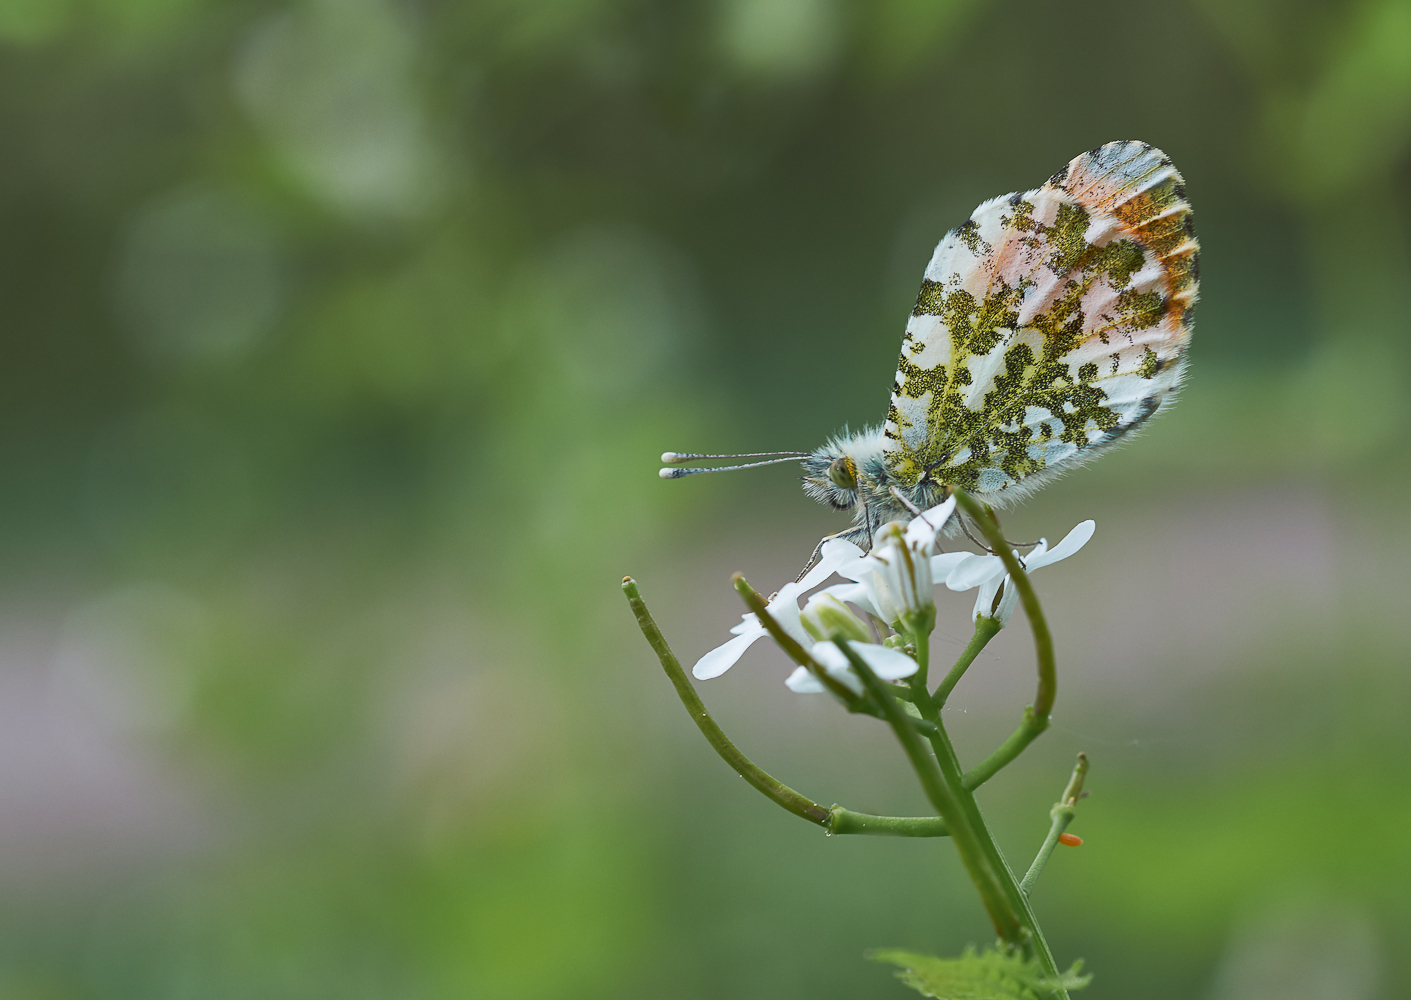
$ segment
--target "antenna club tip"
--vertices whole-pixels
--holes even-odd
[[[668,451],[661,454],[661,462],[665,464],[673,464],[685,460],[687,456],[672,451]]]
[[[668,480],[679,477],[683,470],[670,468],[663,468],[659,470],[660,478]]]

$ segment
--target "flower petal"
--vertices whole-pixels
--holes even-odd
[[[1082,522],[1074,527],[1059,543],[1050,550],[1041,553],[1035,552],[1026,562],[1026,569],[1031,571],[1036,568],[1058,562],[1076,553],[1083,548],[1092,537],[1095,531],[1095,521],[1090,519]]]
[[[814,660],[825,669],[829,676],[844,684],[856,693],[861,694],[863,690],[861,680],[851,669],[851,665],[845,654],[832,642],[817,643],[811,652]]]
[[[918,670],[916,662],[899,651],[875,644],[850,641],[849,646],[873,671],[880,679],[893,680],[910,676]],[[853,671],[849,659],[834,643],[826,642],[817,644],[812,651],[813,657],[829,674],[861,693],[860,680]]]
[[[972,617],[998,617],[998,613],[994,608],[995,597],[1002,583],[1008,579],[1007,575],[993,577],[980,585]]]
[[[973,553],[960,551],[939,554],[931,557],[930,562],[933,579],[944,581],[953,570],[961,563],[973,557]]]
[[[1005,571],[1003,562],[998,556],[988,555],[970,554],[970,558],[961,562],[950,572],[945,581],[946,586],[953,591],[963,591],[995,580],[1002,576]]]
[[[803,627],[801,619],[801,613],[796,596],[791,596],[788,601],[771,603],[769,607],[772,616],[784,631],[807,649],[814,641]]]
[[[950,497],[944,502],[923,512],[912,520],[906,529],[906,543],[911,546],[927,549],[934,544],[935,535],[944,525],[953,513],[955,506],[955,497]]]
[[[912,658],[897,650],[870,643],[861,643],[853,641],[849,643],[851,648],[873,671],[880,679],[893,680],[910,676],[918,670],[917,664]]]
[[[698,679],[711,679],[721,675],[735,664],[749,646],[767,633],[761,625],[756,631],[746,632],[709,651],[698,660],[692,670],[693,675]]]
[[[922,512],[911,520],[907,527],[905,537],[907,544],[924,546],[932,544],[936,535],[951,517],[955,508],[955,498],[951,497],[942,503]]]
[[[800,583],[790,582],[785,584],[777,591],[772,600],[768,601],[767,608],[772,615],[778,608],[790,603],[797,607],[797,600],[804,590]]]
[[[862,581],[868,578],[880,565],[873,554],[869,553],[843,563],[838,566],[836,572],[847,580]]]
[[[819,585],[836,571],[839,566],[852,561],[863,554],[861,549],[856,545],[843,539],[834,539],[825,540],[821,548],[819,561],[796,585],[799,593],[808,591]]]
[[[1004,586],[1004,592],[1000,600],[1000,605],[994,616],[999,622],[1002,627],[1008,624],[1014,613],[1019,602],[1019,591],[1006,576]]]
[[[845,655],[833,642],[820,642],[811,652],[812,658],[830,674],[842,674],[848,670],[850,663]]]
[[[800,666],[786,679],[785,684],[789,689],[798,693],[822,693],[826,690],[820,681],[809,671],[804,667]]]

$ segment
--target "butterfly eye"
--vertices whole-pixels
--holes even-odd
[[[839,487],[845,489],[853,489],[857,487],[856,474],[856,466],[850,457],[843,455],[833,460],[829,467],[827,474],[830,480]]]

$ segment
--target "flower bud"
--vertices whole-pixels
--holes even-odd
[[[892,522],[878,532],[878,545],[870,557],[875,569],[872,582],[881,616],[895,627],[902,621],[934,613],[933,582],[930,566],[930,544],[919,545],[907,538],[900,524]]]
[[[828,593],[819,593],[810,598],[801,614],[801,622],[805,630],[817,641],[840,637],[866,643],[872,641],[872,636],[864,623],[841,601]]]

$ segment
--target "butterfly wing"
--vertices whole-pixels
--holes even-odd
[[[1113,142],[1077,157],[1039,189],[987,201],[937,245],[907,328],[884,435],[885,462],[903,486],[955,484],[981,494],[1022,495],[1058,471],[1080,463],[1140,425],[1172,397],[1183,376],[1198,282],[1198,246],[1181,175],[1160,150],[1140,142]]]

